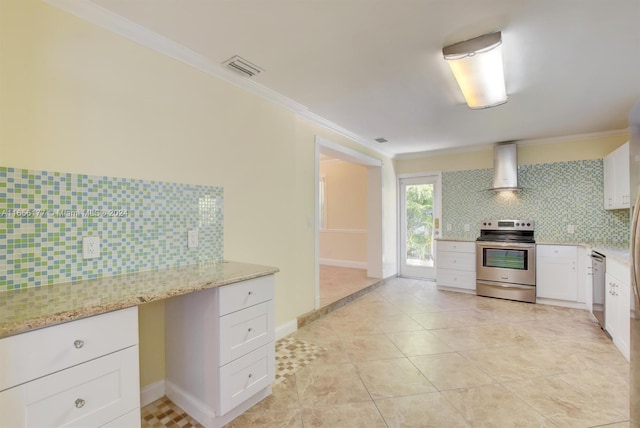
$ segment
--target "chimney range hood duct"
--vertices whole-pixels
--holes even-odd
[[[494,174],[493,187],[489,190],[498,191],[518,191],[522,189],[518,187],[518,180],[517,147],[516,143],[499,143],[494,146]]]

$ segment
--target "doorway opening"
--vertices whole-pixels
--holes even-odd
[[[436,279],[436,264],[434,240],[440,236],[441,200],[441,173],[419,175],[401,176],[398,181],[399,209],[399,270],[400,276],[423,279]]]
[[[382,162],[376,159],[320,138],[316,137],[316,264],[315,310],[324,307],[380,281],[382,276]]]

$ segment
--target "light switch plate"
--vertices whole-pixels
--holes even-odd
[[[188,240],[187,245],[189,249],[196,248],[198,247],[198,230],[197,229],[188,231]]]
[[[101,242],[100,237],[90,236],[86,236],[88,237],[83,237],[82,242],[82,247],[83,259],[92,259],[100,257],[101,246]]]

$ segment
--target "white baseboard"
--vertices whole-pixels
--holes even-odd
[[[255,394],[221,416],[216,416],[212,408],[174,384],[166,380],[166,394],[169,399],[202,425],[209,428],[219,428],[224,426],[272,393],[272,388],[271,384],[255,393]]]
[[[585,303],[568,301],[559,300],[547,298],[543,298],[537,297],[535,302],[538,304],[543,304],[570,308],[586,310],[590,309]]]
[[[297,331],[297,318],[275,328],[275,340],[281,339],[296,331]]]
[[[215,412],[202,402],[176,385],[169,381],[166,381],[166,394],[168,398],[201,424],[207,427],[212,427],[215,423]]]
[[[364,262],[344,260],[329,259],[319,258],[319,264],[332,266],[352,268],[363,269],[368,269],[368,263]]]
[[[165,383],[163,379],[154,383],[148,385],[142,388],[140,392],[140,396],[141,408],[161,398],[165,395]]]

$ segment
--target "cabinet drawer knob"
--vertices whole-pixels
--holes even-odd
[[[253,291],[249,291],[248,294],[250,296],[251,296],[255,293]]]
[[[82,340],[75,340],[74,343],[73,342],[75,348],[78,349],[82,348],[84,345],[84,341]]]
[[[249,327],[247,331],[250,332],[254,331],[253,330],[253,328]]]
[[[75,407],[78,408],[83,408],[86,403],[84,399],[79,398],[75,400]]]
[[[253,378],[253,374],[251,373],[249,373],[248,378]]]

